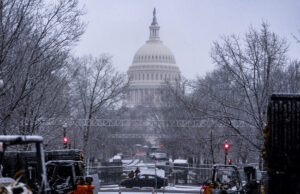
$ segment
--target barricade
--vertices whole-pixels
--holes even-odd
[[[132,171],[135,172],[136,168],[140,168],[141,174],[150,174],[159,176],[164,177],[168,179],[168,183],[170,186],[179,185],[201,185],[211,177],[212,173],[212,165],[203,165],[196,167],[175,167],[167,165],[163,165],[157,166],[154,164],[147,164],[129,165],[125,165],[119,166],[111,165],[111,163],[102,163],[103,165],[94,166],[89,168],[89,172],[94,174],[98,174],[100,181],[101,187],[108,185],[119,185],[122,180],[128,178],[128,174]]]

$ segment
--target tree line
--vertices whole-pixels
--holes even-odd
[[[263,146],[263,131],[267,118],[267,107],[270,95],[273,93],[300,93],[300,62],[289,58],[287,54],[288,50],[288,45],[287,41],[271,31],[269,25],[264,22],[259,29],[250,27],[247,33],[240,37],[236,35],[223,36],[218,40],[213,43],[211,51],[211,58],[216,68],[203,77],[199,77],[195,80],[182,80],[180,84],[184,88],[189,88],[187,93],[178,92],[178,89],[171,86],[167,88],[169,92],[168,100],[172,94],[173,99],[164,104],[161,114],[162,118],[169,119],[175,115],[179,118],[202,120],[206,122],[206,127],[199,129],[188,129],[184,130],[176,129],[162,129],[169,133],[175,134],[173,139],[164,141],[172,148],[170,152],[184,149],[183,153],[190,153],[209,163],[223,162],[224,158],[224,150],[223,145],[226,140],[232,144],[230,153],[230,157],[234,157],[236,163],[257,162]]]
[[[49,118],[55,119],[64,118],[83,118],[90,119],[94,117],[103,117],[107,114],[105,110],[112,110],[117,107],[121,97],[121,93],[127,84],[125,75],[116,71],[112,64],[111,57],[106,55],[79,57],[72,56],[71,51],[84,32],[86,25],[81,19],[84,11],[78,4],[78,0],[72,0],[68,1],[62,0],[49,1],[45,0],[0,0],[0,77],[1,81],[0,96],[0,132],[5,135],[12,134],[30,135],[39,134],[44,136],[46,145],[54,147],[62,144],[62,126],[44,126],[43,121]],[[69,132],[67,136],[73,136],[73,142],[86,149],[90,130],[90,125],[76,132],[81,134],[81,138]]]
[[[26,135],[39,134],[45,136],[45,143],[49,149],[60,148],[62,140],[62,126],[43,126],[43,120],[67,118],[87,120],[87,126],[67,126],[68,135],[71,139],[70,147],[89,150],[93,153],[97,154],[103,142],[108,143],[107,135],[110,131],[102,128],[101,132],[95,132],[89,121],[94,118],[121,118],[125,116],[136,118],[141,115],[139,107],[131,112],[123,106],[125,92],[128,86],[128,80],[126,75],[115,70],[110,56],[106,55],[77,57],[73,56],[71,52],[85,30],[86,24],[80,19],[85,12],[78,6],[78,0],[58,0],[50,2],[46,0],[1,0],[0,6],[0,134],[17,134]],[[241,37],[235,35],[225,36],[213,43],[211,51],[211,58],[216,67],[213,71],[209,72],[203,77],[199,77],[194,80],[179,79],[176,87],[166,84],[164,101],[160,110],[151,111],[153,118],[171,120],[175,119],[202,120],[207,127],[198,129],[157,128],[162,132],[168,134],[172,137],[161,141],[169,152],[176,156],[189,154],[197,157],[202,162],[217,162],[221,159],[219,154],[223,142],[228,139],[233,145],[236,161],[246,162],[250,158],[257,158],[263,146],[263,129],[266,122],[266,110],[270,94],[277,92],[294,93],[299,92],[300,87],[299,66],[299,61],[290,59],[287,55],[288,49],[287,41],[271,31],[268,24],[263,23],[259,30],[252,27]],[[117,153],[117,144],[111,148]],[[110,129],[114,131],[120,129]]]

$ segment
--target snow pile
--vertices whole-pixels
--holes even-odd
[[[176,164],[188,164],[187,160],[183,159],[175,159],[173,163]]]

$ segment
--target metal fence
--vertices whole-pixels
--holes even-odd
[[[102,185],[119,185],[122,180],[126,179],[131,171],[135,172],[138,167],[142,174],[149,174],[167,178],[169,185],[174,185],[178,184],[183,185],[202,185],[204,181],[208,180],[212,174],[212,165],[203,165],[196,167],[176,167],[168,165],[143,164],[133,165],[111,165],[114,163],[105,163],[107,164],[97,166],[89,167],[89,174],[98,174],[99,179]]]
[[[138,167],[141,174],[155,175],[166,178],[168,182],[168,186],[164,188],[158,189],[155,191],[167,193],[175,191],[179,193],[201,193],[201,187],[204,183],[212,178],[213,170],[213,164],[203,164],[195,167],[187,166],[162,165],[157,164],[144,163],[140,161],[136,162],[132,161],[131,163],[127,164],[123,164],[120,162],[107,163],[103,163],[100,165],[96,165],[88,168],[89,174],[97,174],[99,178],[100,182],[100,192],[116,192],[120,193],[127,192],[135,192],[154,193],[155,189],[153,188],[139,188],[137,187],[133,188],[129,188],[121,187],[120,184],[122,181],[128,178],[128,174],[132,171],[134,172]],[[246,180],[244,172],[244,167],[248,165],[242,165],[237,168],[242,182]],[[263,181],[266,177],[265,172],[257,171],[257,180]],[[183,192],[179,192],[180,188]]]

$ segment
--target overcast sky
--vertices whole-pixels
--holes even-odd
[[[86,31],[74,50],[75,55],[79,56],[89,54],[96,56],[106,53],[113,57],[113,62],[115,66],[119,71],[126,72],[132,61],[134,55],[138,48],[142,46],[149,37],[149,26],[152,20],[152,11],[155,6],[157,10],[156,14],[158,22],[160,26],[160,37],[164,44],[172,50],[176,58],[176,62],[185,78],[196,78],[197,75],[203,76],[207,72],[212,70],[214,66],[210,58],[210,53],[212,42],[220,39],[221,35],[237,34],[242,36],[248,29],[250,25],[258,29],[263,21],[267,21],[270,25],[271,30],[281,36],[286,38],[290,46],[289,55],[292,58],[296,58],[300,59],[300,45],[293,39],[292,34],[297,34],[300,29],[300,0],[80,0],[80,4],[85,6],[86,14],[82,19],[88,23]]]

